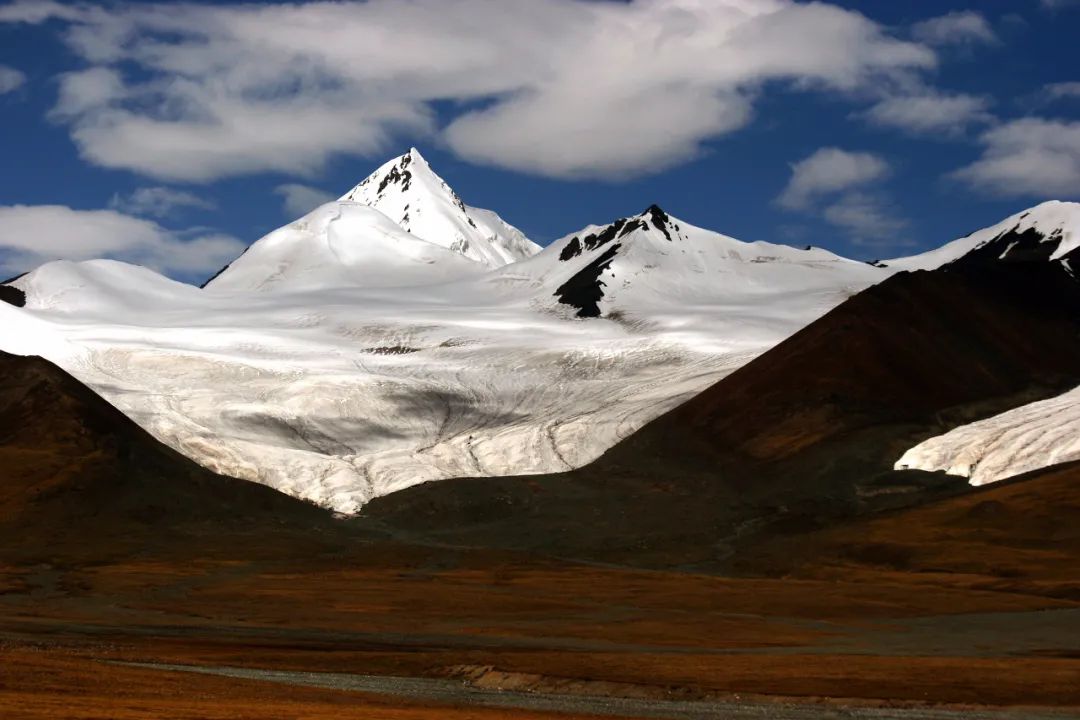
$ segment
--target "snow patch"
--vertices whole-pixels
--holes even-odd
[[[1080,459],[1080,387],[1056,397],[1028,404],[980,421],[956,428],[945,434],[929,439],[907,451],[894,466],[896,470],[916,469],[930,472],[943,471],[949,474],[965,477],[976,487],[1057,464]]]

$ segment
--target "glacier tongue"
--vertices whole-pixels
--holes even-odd
[[[942,435],[931,438],[906,451],[894,467],[898,470],[914,469],[932,472],[941,471],[968,478],[972,485],[984,485],[1052,465],[1080,459],[1080,387],[1056,397],[1031,403],[970,424],[958,427]]]
[[[561,471],[586,463],[644,423],[729,373],[798,324],[798,315],[777,327],[752,307],[728,308],[723,318],[652,316],[640,330],[611,321],[568,321],[525,304],[478,304],[466,296],[441,293],[344,289],[317,293],[210,294],[167,312],[140,310],[135,298],[122,316],[102,290],[85,281],[78,289],[50,296],[63,299],[63,309],[8,312],[26,315],[83,353],[62,364],[162,441],[208,467],[231,476],[261,482],[343,512],[356,512],[369,498],[426,481],[469,475],[499,475]]]

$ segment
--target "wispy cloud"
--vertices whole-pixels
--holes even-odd
[[[47,261],[60,259],[79,260],[109,258],[141,264],[166,273],[182,274],[211,272],[237,256],[243,250],[244,244],[232,237],[214,233],[192,233],[171,231],[150,220],[130,216],[111,210],[78,210],[58,205],[34,206],[0,206],[0,264],[7,273],[23,272]]]
[[[1080,98],[1080,81],[1072,81],[1068,82],[1061,82],[1048,84],[1044,88],[1044,93],[1048,99],[1056,100],[1066,98]]]
[[[935,53],[925,46],[896,38],[865,16],[824,3],[798,3],[791,0],[634,0],[620,4],[573,0],[413,0],[406,2],[252,4],[132,3],[73,5],[20,0],[0,8],[0,22],[40,22],[53,17],[67,24],[62,37],[87,67],[63,77],[54,119],[66,125],[85,160],[166,180],[199,181],[266,171],[312,176],[336,155],[383,153],[399,134],[435,136],[464,159],[554,177],[615,179],[663,170],[698,154],[706,141],[740,129],[753,120],[756,97],[764,83],[780,81],[801,89],[857,93],[936,66]],[[436,120],[435,102],[459,100],[445,126]]]
[[[6,94],[15,90],[22,86],[26,80],[26,76],[19,70],[4,65],[0,65],[0,95]]]
[[[912,35],[919,41],[938,46],[957,45],[994,44],[998,39],[989,21],[980,13],[973,11],[956,11],[915,23],[912,27]]]
[[[78,6],[66,4],[52,0],[18,0],[0,7],[0,22],[18,22],[35,24],[54,19],[76,21],[86,16],[88,9],[85,5]]]
[[[890,165],[880,156],[865,152],[853,152],[833,147],[819,149],[806,158],[792,165],[792,174],[787,186],[776,201],[781,207],[820,216],[825,221],[843,230],[854,243],[869,245],[897,245],[899,233],[907,227],[907,222],[896,214],[886,194],[879,190],[872,192],[868,189],[891,175]]]
[[[865,245],[894,246],[905,243],[898,238],[907,227],[909,222],[897,215],[887,198],[881,195],[875,195],[859,192],[853,192],[844,195],[824,209],[822,216],[829,223],[844,230],[856,244]]]
[[[1078,0],[1039,0],[1039,3],[1042,8],[1049,11],[1055,11],[1063,9],[1067,7],[1078,5]]]
[[[1030,117],[1009,122],[985,132],[980,139],[984,147],[982,156],[975,162],[952,173],[950,177],[978,190],[998,196],[1080,198],[1080,122],[1076,122]]]
[[[951,137],[962,133],[972,125],[991,123],[996,119],[989,111],[991,100],[987,97],[964,94],[949,95],[930,91],[924,91],[916,94],[891,96],[883,99],[867,110],[863,115],[868,121],[877,126],[894,128],[917,134],[936,134]]]
[[[110,208],[127,214],[161,219],[173,216],[179,211],[185,209],[211,210],[216,208],[216,204],[191,192],[165,187],[142,187],[128,194],[114,194],[109,203]]]
[[[787,186],[777,199],[778,204],[789,209],[806,209],[821,197],[878,181],[888,176],[890,172],[889,164],[879,156],[864,152],[850,152],[836,147],[827,147],[818,150],[808,157],[792,165],[792,174]]]

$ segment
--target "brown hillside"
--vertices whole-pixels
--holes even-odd
[[[220,476],[201,467],[158,442],[102,398],[56,366],[40,358],[0,354],[0,535],[5,556],[73,554],[104,558],[201,538],[216,548],[227,549],[231,540],[268,529],[315,530],[332,526],[328,513],[257,484]]]

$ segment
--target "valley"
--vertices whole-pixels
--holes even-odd
[[[1080,43],[1080,0],[911,3],[795,0],[0,0],[0,720],[1080,720]]]
[[[1048,203],[932,253],[869,265],[817,250],[741,242],[671,217],[658,208],[568,235],[540,252],[502,228],[478,257],[416,238],[397,221],[345,198],[270,234],[201,289],[116,261],[54,262],[12,281],[22,303],[2,305],[0,396],[0,658],[0,713],[13,718],[143,717],[154,708],[190,717],[490,717],[1065,718],[1080,706],[1078,465],[1066,463],[1080,363],[1080,291],[1074,276],[1073,204]],[[976,452],[1001,426],[1035,434],[1034,462],[1017,462],[975,490],[950,461],[906,469],[906,450],[949,440],[950,452]],[[419,158],[384,165],[397,184],[424,178]],[[465,230],[477,212],[432,178]]]

